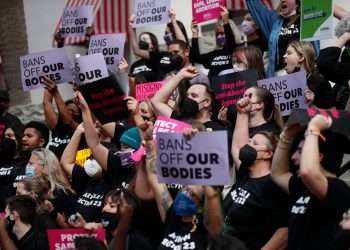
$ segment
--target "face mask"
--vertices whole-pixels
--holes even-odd
[[[97,162],[95,159],[89,159],[85,161],[84,165],[84,169],[86,173],[89,177],[94,177],[97,173],[102,172],[102,168],[101,167]]]
[[[254,33],[255,32],[254,23],[255,22],[244,20],[241,25],[242,30],[245,34],[246,35],[248,36]]]
[[[192,99],[188,97],[186,97],[183,101],[180,107],[180,111],[181,115],[187,118],[194,118],[199,111],[199,104],[195,101]]]
[[[131,149],[126,150],[118,151],[115,154],[118,156],[121,162],[121,166],[126,167],[130,167],[134,165],[134,161],[132,160],[132,156],[135,150]]]
[[[164,37],[163,37],[166,44],[167,45],[169,45],[173,40],[172,36],[169,32],[168,34],[164,35]]]
[[[216,42],[218,47],[223,47],[225,46],[226,40],[225,35],[220,35],[216,36]]]
[[[242,68],[239,64],[235,63],[233,65],[233,72],[235,73],[236,72],[240,72],[246,70]]]
[[[171,64],[174,70],[178,70],[177,71],[181,69],[183,65],[184,60],[183,59],[180,55],[173,55],[171,58]]]
[[[118,226],[118,222],[117,215],[113,213],[103,212],[102,211],[101,218],[101,222],[104,228],[108,231],[113,231]]]
[[[139,48],[142,50],[149,50],[149,44],[147,42],[140,40],[138,46],[139,44]]]
[[[195,214],[198,208],[198,206],[191,198],[187,196],[185,192],[181,191],[176,197],[174,201],[174,206],[175,214],[178,216],[187,216]]]
[[[244,166],[248,167],[252,165],[254,163],[257,158],[257,153],[256,149],[251,146],[248,144],[247,144],[241,148],[239,152],[239,159],[242,163]]]
[[[25,172],[26,177],[31,177],[35,176],[34,168],[31,166],[32,165],[28,163],[26,167]]]
[[[1,160],[5,160],[4,161],[13,159],[16,153],[16,149],[17,147],[16,142],[15,140],[4,137],[1,144],[0,152],[0,156]]]

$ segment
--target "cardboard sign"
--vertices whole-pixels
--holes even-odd
[[[151,82],[139,84],[136,85],[136,98],[139,102],[152,97],[161,87],[165,82],[164,81],[161,81],[157,82]]]
[[[300,1],[301,5],[301,29],[300,33],[301,37],[301,40],[311,41],[328,39],[332,38],[333,34],[333,0],[324,0],[320,1],[316,0],[304,0]]]
[[[25,91],[27,91],[38,88],[43,87],[44,77],[45,76],[58,83],[68,82],[73,80],[73,76],[71,68],[71,64],[64,48],[58,48],[42,52],[34,53],[23,56],[20,57],[21,77],[23,89]]]
[[[64,9],[62,17],[61,27],[60,31],[63,37],[68,37],[85,36],[86,30],[86,28],[92,25],[93,17],[93,6],[91,5],[86,5],[82,6],[68,7]]]
[[[124,99],[126,95],[123,91],[120,84],[115,77],[112,75],[102,79],[89,84],[84,85],[80,87],[80,89],[89,106],[91,110],[97,118],[102,124],[104,123],[127,119],[129,114]]]
[[[298,124],[302,126],[307,126],[309,122],[312,118],[318,114],[331,117],[332,119],[332,125],[329,129],[330,131],[341,134],[350,138],[350,132],[349,128],[350,120],[350,113],[344,110],[336,110],[335,108],[327,110],[315,108],[309,108],[307,109],[297,109],[293,111],[288,120],[287,125]]]
[[[78,57],[75,61],[76,81],[80,83],[80,85],[90,83],[108,77],[108,72],[107,68],[106,63],[102,54],[98,52],[98,54],[87,55]]]
[[[107,34],[95,35],[91,37],[88,52],[90,54],[102,53],[106,62],[106,64],[109,70],[115,71],[120,61],[124,54],[124,46],[126,38],[126,33],[119,33],[117,34]]]
[[[227,131],[216,131],[214,132],[200,132],[193,136],[191,140],[187,140],[181,133],[157,133],[157,173],[160,182],[171,184],[182,184],[187,185],[191,184],[196,185],[226,185],[229,181],[229,171],[228,148],[227,141]]]
[[[195,20],[199,23],[219,18],[221,10],[220,6],[225,6],[225,1],[223,0],[192,0],[192,15],[194,20]]]
[[[184,129],[193,127],[191,125],[177,120],[162,116],[158,116],[156,121],[155,122],[153,132],[154,138],[158,132],[178,133],[180,133],[184,131]]]
[[[294,73],[279,77],[275,77],[258,81],[258,86],[262,87],[270,91],[273,95],[275,99],[275,103],[279,106],[282,116],[288,116],[294,109],[301,108],[307,108],[307,104],[304,97],[304,91],[307,86],[306,79],[306,75],[305,71],[301,71]]]
[[[136,18],[135,17],[135,21],[134,26],[137,27],[148,26],[156,24],[160,24],[169,22],[169,13],[171,1],[169,0],[136,0],[135,3],[134,13]]]
[[[74,243],[74,239],[78,237],[94,237],[101,241],[105,241],[105,231],[103,228],[99,228],[95,233],[90,233],[92,232],[82,229],[53,229],[47,230],[49,245],[50,250],[55,250],[76,249]]]
[[[230,111],[235,109],[235,105],[240,98],[242,98],[245,91],[247,89],[250,87],[255,86],[258,78],[258,74],[256,70],[248,70],[246,71],[238,72],[221,76],[215,76],[212,81],[212,85],[211,86],[215,93],[215,97],[216,101],[218,101],[220,106],[229,107]]]

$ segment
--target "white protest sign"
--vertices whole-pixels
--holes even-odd
[[[306,75],[305,71],[301,71],[294,73],[279,77],[275,77],[262,80],[257,82],[258,86],[262,87],[270,91],[273,95],[275,99],[275,103],[279,106],[282,116],[288,116],[293,110],[298,108],[300,109],[307,108],[307,104],[304,97],[304,91],[307,86],[306,79]]]
[[[124,46],[126,38],[126,33],[119,33],[117,34],[106,34],[96,35],[92,36],[89,45],[88,54],[103,53],[108,69],[115,71],[118,64],[123,56],[124,52]]]
[[[24,56],[20,56],[21,76],[23,90],[26,91],[42,87],[41,83],[43,83],[45,76],[58,83],[68,82],[73,80],[73,76],[71,68],[71,64],[64,48],[55,48],[47,51],[29,54]]]
[[[75,62],[76,80],[81,84],[85,84],[89,83],[105,78],[109,76],[107,68],[106,63],[102,54],[98,52],[98,54],[87,55],[78,57]]]
[[[200,132],[193,136],[191,140],[187,140],[182,133],[157,133],[156,139],[157,141],[157,174],[160,182],[169,184],[200,185],[226,185],[229,181],[229,163],[228,156],[227,131],[216,131],[214,132]]]
[[[160,24],[169,22],[169,13],[171,1],[169,0],[136,0],[135,2],[135,6],[134,10],[135,18],[134,26],[137,27],[147,26],[156,24]]]
[[[86,28],[92,25],[93,17],[93,6],[91,5],[86,5],[82,6],[68,7],[64,9],[62,17],[61,27],[60,31],[61,31],[63,37],[67,37],[84,36],[86,32]]]

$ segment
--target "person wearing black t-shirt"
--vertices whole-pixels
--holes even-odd
[[[226,232],[239,239],[244,242],[247,247],[252,250],[266,248],[279,249],[286,245],[287,238],[287,208],[288,202],[287,197],[280,188],[273,183],[270,173],[271,162],[276,143],[275,137],[272,132],[260,131],[250,138],[248,128],[249,116],[249,112],[253,109],[254,105],[248,97],[239,100],[237,107],[238,111],[232,144],[232,153],[235,165],[238,171],[237,180],[225,198],[223,206],[225,215]]]
[[[336,249],[336,236],[341,230],[339,223],[341,221],[343,213],[347,211],[350,206],[350,190],[346,183],[335,177],[339,167],[332,165],[324,165],[324,162],[328,155],[327,142],[323,141],[321,132],[329,128],[332,122],[331,118],[320,115],[316,115],[311,120],[308,125],[305,135],[305,139],[299,142],[297,149],[291,157],[292,142],[301,129],[298,125],[293,125],[285,128],[281,135],[273,161],[272,168],[272,175],[273,179],[290,197],[290,209],[288,241],[288,249],[309,249],[326,250]],[[297,171],[298,176],[294,175],[290,172],[289,165],[290,157],[295,166],[299,167]]]
[[[216,45],[217,49],[213,51],[209,52],[205,54],[201,54],[198,41],[198,25],[194,20],[192,23],[192,37],[191,58],[190,58],[192,62],[203,64],[205,68],[209,69],[208,77],[212,80],[212,77],[217,76],[221,71],[233,68],[232,61],[232,55],[233,51],[236,46],[235,40],[232,29],[229,22],[229,16],[228,12],[226,8],[224,8],[224,13],[222,16],[223,21],[223,25],[220,24],[216,26],[215,30],[216,40]]]

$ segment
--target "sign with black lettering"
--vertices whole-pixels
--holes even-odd
[[[227,143],[221,143],[227,141],[227,131],[216,131],[214,132],[200,132],[193,136],[191,140],[187,140],[182,133],[157,133],[156,137],[157,143],[157,172],[159,181],[167,184],[202,185],[226,185],[229,181],[229,172],[228,149]]]
[[[169,22],[169,13],[171,1],[169,0],[136,0],[135,2],[135,6],[134,11],[135,19],[134,26],[137,27],[148,26],[156,24],[160,24]]]
[[[290,126],[296,124],[303,126],[307,126],[310,120],[315,116],[319,114],[332,118],[332,124],[329,130],[336,133],[344,135],[350,138],[350,132],[349,128],[350,120],[350,112],[343,110],[337,110],[334,108],[326,110],[312,107],[305,109],[297,109],[292,112],[288,120],[287,125]]]
[[[126,96],[120,84],[114,75],[111,75],[106,78],[101,79],[85,85],[81,85],[80,89],[90,108],[93,113],[102,124],[109,122],[128,119],[128,111],[124,99]]]
[[[93,6],[91,5],[84,5],[82,6],[68,7],[64,9],[62,17],[61,26],[60,31],[63,37],[68,37],[85,36],[86,30],[86,28],[92,25],[93,17]]]
[[[108,69],[112,71],[116,71],[116,69],[120,61],[124,54],[124,46],[126,38],[126,33],[117,33],[115,34],[107,34],[95,35],[91,37],[88,52],[90,54],[102,53],[106,62]]]
[[[73,76],[71,68],[71,64],[64,48],[57,48],[42,52],[34,53],[20,57],[21,75],[22,84],[24,91],[28,91],[34,89],[39,88],[43,86],[44,78],[45,76],[58,83],[68,82],[73,80]]]
[[[98,52],[98,54],[87,55],[83,56],[79,56],[75,61],[75,65],[76,81],[81,85],[83,85],[89,83],[108,77],[108,72],[107,68],[106,63],[102,54]]]
[[[275,77],[262,80],[258,81],[258,86],[262,87],[269,90],[273,95],[275,99],[275,103],[279,106],[282,116],[288,116],[294,109],[301,108],[299,109],[307,108],[307,104],[304,97],[304,91],[307,86],[306,79],[306,75],[305,71],[300,71],[295,73],[279,77]]]
[[[258,74],[256,70],[247,70],[245,71],[237,72],[220,76],[216,76],[213,78],[211,86],[215,93],[215,100],[219,103],[220,107],[228,107],[232,112],[235,108],[235,105],[238,100],[242,98],[245,91],[250,87],[255,86],[258,78]]]

